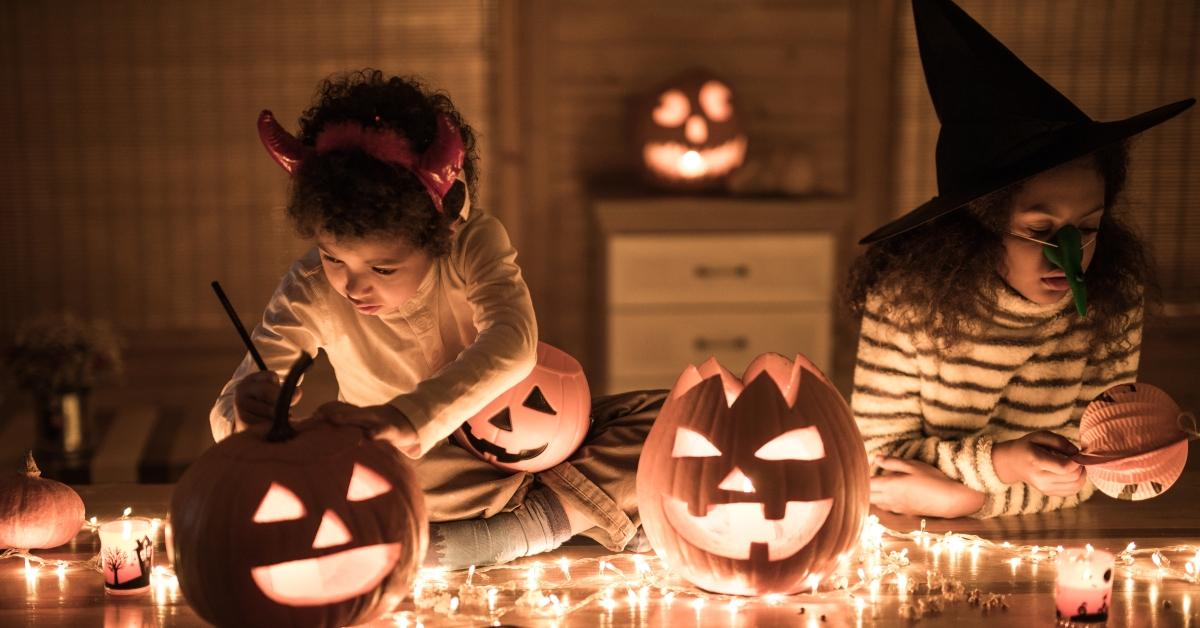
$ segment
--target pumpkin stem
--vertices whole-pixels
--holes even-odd
[[[31,477],[40,477],[41,472],[36,463],[33,456],[32,450],[28,450],[25,460],[25,474]]]
[[[270,442],[281,442],[289,440],[296,435],[296,431],[290,424],[289,417],[292,397],[300,379],[304,372],[313,363],[314,357],[303,351],[291,367],[285,378],[275,405],[275,417],[272,425],[265,438]]]

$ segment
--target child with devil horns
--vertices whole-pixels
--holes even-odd
[[[871,503],[885,510],[914,515],[988,517],[1074,507],[1093,493],[1081,466],[1073,461],[1081,416],[1088,403],[1112,385],[1136,381],[1145,301],[1154,286],[1145,248],[1120,213],[1117,201],[1125,182],[1128,139],[1182,112],[1195,102],[1190,98],[1115,122],[1096,122],[1035,73],[951,0],[913,0],[914,19],[925,78],[941,126],[936,152],[938,196],[863,238],[870,246],[853,267],[846,291],[851,307],[863,316],[851,404],[869,453],[873,453],[883,474],[872,478]]]
[[[298,233],[315,244],[284,276],[251,336],[267,368],[261,372],[247,355],[222,391],[209,416],[215,440],[271,418],[283,375],[300,354],[324,349],[337,377],[340,401],[322,404],[312,419],[362,426],[413,459],[431,522],[431,546],[425,563],[452,568],[499,562],[552,549],[574,534],[585,533],[612,550],[626,549],[638,530],[634,475],[642,443],[662,401],[664,393],[630,393],[594,400],[588,439],[573,458],[539,473],[515,473],[494,467],[447,439],[462,423],[531,372],[535,362],[537,328],[530,296],[505,229],[496,218],[471,207],[478,167],[474,135],[445,94],[430,92],[416,81],[366,70],[323,82],[316,105],[302,115],[299,138],[289,135],[267,110],[259,118],[259,133],[271,156],[293,177],[287,212]]]

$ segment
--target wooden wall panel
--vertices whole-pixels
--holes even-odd
[[[813,155],[818,185],[826,195],[852,195],[849,157],[852,128],[851,71],[852,4],[832,0],[778,1],[685,0],[584,2],[535,1],[501,5],[517,32],[523,56],[510,73],[520,86],[521,109],[497,121],[520,125],[521,175],[511,185],[521,190],[508,196],[520,209],[506,208],[538,311],[541,336],[579,357],[586,367],[594,364],[592,337],[600,321],[590,282],[595,280],[591,199],[607,192],[610,181],[617,187],[636,187],[636,152],[629,137],[631,100],[672,76],[693,67],[706,67],[726,79],[734,88],[749,135],[751,153],[804,145]]]
[[[247,320],[255,319],[289,263],[306,246],[294,236],[283,215],[287,177],[265,154],[253,129],[259,109],[271,108],[291,131],[320,79],[333,73],[370,66],[392,73],[420,75],[448,93],[485,139],[489,129],[489,64],[495,9],[493,0],[235,1],[171,2],[55,0],[48,2],[0,1],[0,85],[0,164],[0,327],[10,331],[20,320],[43,311],[69,308],[85,315],[113,319],[135,339],[146,330],[224,329],[227,324],[207,285],[219,278]]]

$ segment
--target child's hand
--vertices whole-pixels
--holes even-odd
[[[875,459],[886,475],[871,478],[870,504],[882,509],[899,514],[932,516],[949,518],[966,516],[975,513],[983,506],[984,498],[983,494],[951,479],[937,469],[922,462],[890,457],[881,456]]]
[[[234,402],[235,412],[235,431],[243,431],[248,425],[273,421],[276,401],[281,391],[281,385],[278,375],[272,371],[259,371],[250,374],[240,380],[236,386]],[[301,399],[301,390],[297,387],[290,403],[293,407]]]
[[[408,457],[417,457],[420,449],[417,434],[411,423],[405,415],[393,406],[387,404],[363,407],[335,401],[323,404],[314,413],[313,418],[327,421],[337,424],[359,426],[375,439],[387,441]]]
[[[1086,480],[1084,468],[1068,458],[1078,452],[1078,448],[1063,436],[1047,431],[1035,431],[1018,439],[995,444],[992,453],[993,465],[1000,480],[1008,485],[1021,480],[1044,494],[1051,496],[1069,496],[1081,491]]]

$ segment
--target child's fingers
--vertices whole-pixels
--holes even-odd
[[[909,461],[904,459],[886,456],[881,456],[876,459],[877,463],[882,469],[898,473],[913,473],[915,469],[913,464]]]
[[[1060,475],[1077,475],[1081,467],[1080,465],[1064,455],[1056,451],[1049,450],[1042,447],[1034,447],[1035,466],[1040,469],[1047,472]]]
[[[1056,433],[1043,430],[1030,433],[1026,437],[1029,442],[1039,445],[1066,456],[1070,456],[1078,453],[1079,449],[1068,439]]]

